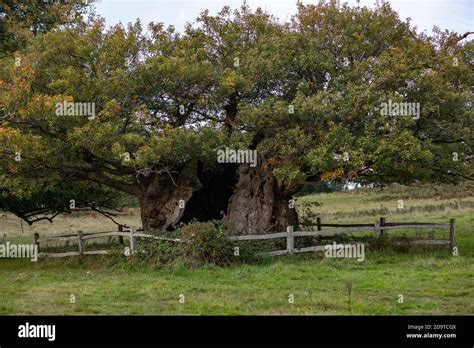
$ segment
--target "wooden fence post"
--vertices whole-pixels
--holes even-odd
[[[294,231],[294,227],[292,226],[287,226],[287,247],[288,253],[292,254],[294,251],[294,237],[293,233]]]
[[[322,228],[321,223],[321,218],[319,217],[317,217],[317,231],[321,231]],[[321,235],[320,235],[316,237],[316,242],[318,245],[321,244]]]
[[[374,233],[376,238],[378,238],[380,235],[381,230],[380,229],[380,222],[376,222],[374,225]]]
[[[450,245],[451,247],[455,245],[455,219],[450,219]]]
[[[385,221],[386,223],[385,217],[380,217],[380,221],[379,226],[381,227],[385,226]],[[384,230],[382,229],[380,229],[380,237],[383,237],[384,233]]]
[[[83,233],[82,231],[78,231],[78,236],[79,254],[82,256],[84,254],[85,244],[83,238]]]
[[[124,241],[123,236],[119,236],[118,239],[119,242],[122,246],[124,243]],[[118,225],[118,230],[119,232],[123,232],[123,225]]]
[[[39,233],[34,233],[33,239],[33,243],[36,247],[37,245],[38,254],[39,252],[39,250],[40,248],[38,240],[39,240]]]
[[[136,227],[133,227],[133,225],[130,229],[130,255],[132,255],[135,253],[136,245],[135,232],[136,234]]]

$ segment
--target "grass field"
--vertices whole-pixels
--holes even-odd
[[[249,265],[236,264],[230,267],[208,267],[193,269],[178,265],[164,268],[134,264],[105,257],[89,257],[85,259],[47,260],[34,263],[27,260],[11,259],[0,259],[0,315],[28,314],[35,315],[124,314],[169,314],[245,314],[396,315],[474,314],[474,195],[472,185],[458,188],[436,187],[411,188],[394,187],[384,190],[360,190],[302,197],[301,201],[317,201],[324,204],[316,209],[325,222],[375,222],[382,214],[389,221],[446,222],[455,217],[457,225],[457,244],[460,256],[454,257],[447,248],[425,250],[421,249],[403,253],[390,250],[380,251],[366,250],[364,263],[352,259],[329,259],[320,254],[308,254],[276,258]],[[18,218],[8,216],[0,219],[0,238],[5,235],[6,240],[14,242],[30,241],[34,231],[44,235],[78,231],[98,231],[115,230],[114,225],[106,219],[88,216],[62,217],[53,224],[43,223],[21,227]],[[120,218],[128,223],[140,225],[137,211],[131,211],[129,215]],[[400,210],[398,202],[403,199],[404,208]],[[352,288],[349,307],[348,287]],[[70,303],[71,295],[75,296],[76,303]],[[399,303],[399,295],[403,295],[403,303]]]

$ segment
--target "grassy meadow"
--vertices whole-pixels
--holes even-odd
[[[36,263],[21,259],[0,259],[0,315],[81,315],[85,314],[140,315],[216,315],[220,314],[239,315],[429,315],[474,314],[474,186],[464,185],[457,187],[437,186],[409,187],[396,186],[383,189],[360,189],[347,192],[318,194],[299,198],[300,207],[305,202],[319,202],[323,205],[313,208],[324,222],[347,223],[375,223],[382,215],[390,222],[432,222],[447,223],[451,217],[456,219],[458,256],[454,257],[448,247],[418,248],[405,252],[390,249],[365,251],[365,261],[359,263],[354,259],[329,259],[320,253],[295,255],[264,259],[254,264],[237,264],[227,267],[210,266],[193,269],[177,264],[167,267],[147,266],[105,256],[90,256],[83,259],[42,260]],[[115,230],[115,225],[104,217],[87,215],[58,217],[53,223],[43,222],[28,226],[15,217],[9,215],[0,217],[0,240],[18,243],[30,243],[34,232],[43,235]],[[119,222],[140,226],[138,210],[130,210],[126,215],[119,217]],[[436,238],[448,237],[449,231],[436,231]],[[422,230],[423,234],[431,234],[431,230]],[[71,303],[71,295],[75,296],[75,303]],[[403,303],[399,302],[399,295],[403,295]]]

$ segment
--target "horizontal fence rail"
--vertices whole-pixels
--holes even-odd
[[[231,241],[237,241],[258,240],[266,240],[270,239],[283,238],[287,236],[287,232],[283,232],[279,233],[268,234],[258,235],[250,235],[234,236],[227,238]]]
[[[344,233],[365,232],[373,232],[375,237],[382,237],[385,231],[409,229],[449,229],[449,239],[429,239],[409,240],[408,242],[412,244],[443,245],[453,246],[455,242],[455,219],[451,219],[449,224],[408,222],[398,223],[387,223],[383,217],[379,221],[373,224],[323,224],[320,218],[317,218],[316,227],[317,231],[294,231],[294,226],[288,226],[286,232],[281,232],[269,234],[231,236],[227,239],[232,242],[268,240],[282,238],[287,238],[287,249],[262,253],[269,256],[274,256],[297,253],[325,251],[325,246],[320,245],[300,248],[294,248],[294,237],[312,237],[331,236]],[[128,237],[130,241],[128,249],[129,255],[135,254],[136,250],[136,238],[146,238],[181,243],[188,242],[178,238],[174,238],[164,237],[138,232],[137,228],[131,227],[129,231],[123,231],[123,226],[119,226],[119,231],[106,232],[84,233],[80,231],[75,234],[51,236],[40,239],[38,233],[34,233],[34,244],[38,246],[38,251],[41,244],[45,244],[63,242],[78,242],[78,251],[65,252],[61,253],[39,253],[39,257],[54,257],[56,258],[74,256],[93,255],[105,255],[111,251],[106,250],[99,250],[85,251],[86,245],[86,241],[91,239],[119,237],[119,243],[124,244],[123,237]],[[324,227],[333,227],[333,229],[321,229]]]
[[[407,224],[405,225],[398,225],[382,226],[378,227],[382,230],[406,229],[441,229],[448,228],[451,226],[448,224],[427,224],[423,225],[419,224]]]
[[[316,236],[329,235],[341,233],[354,232],[373,232],[375,228],[375,225],[371,225],[371,227],[345,227],[347,228],[342,227],[331,230],[311,231],[298,231],[294,232],[294,236]]]

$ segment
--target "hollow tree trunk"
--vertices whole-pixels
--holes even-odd
[[[143,179],[142,188],[142,193],[139,198],[139,202],[141,210],[141,216],[142,224],[144,229],[167,229],[179,223],[184,213],[184,208],[194,192],[201,188],[201,184],[195,175],[196,169],[196,163],[191,163],[178,177],[172,178],[168,175],[153,176]]]
[[[273,175],[271,169],[266,165],[260,165],[254,168],[246,164],[239,165],[225,164],[221,170],[213,173],[207,172],[199,163],[192,163],[182,173],[173,180],[168,175],[146,178],[143,183],[142,195],[139,197],[142,222],[144,229],[169,229],[182,222],[188,222],[194,219],[205,221],[222,218],[226,214],[227,221],[232,234],[262,234],[271,230],[284,231],[288,225],[297,224],[297,215],[295,209],[289,208],[289,201],[298,189],[285,187],[279,184]]]
[[[240,165],[237,171],[238,181],[236,185],[227,210],[227,216],[228,224],[232,234],[262,234],[272,230],[284,231],[288,225],[292,225],[297,223],[297,214],[295,210],[289,207],[289,201],[297,188],[290,189],[279,185],[268,166],[262,165],[252,168],[247,165]]]
[[[202,184],[202,188],[194,193],[187,203],[182,217],[180,222],[187,223],[192,220],[205,221],[217,219],[222,219],[227,210],[230,197],[232,196],[236,181],[236,165],[232,164],[226,164],[217,169],[213,168],[212,171],[207,170],[201,162],[198,166],[198,179]]]

